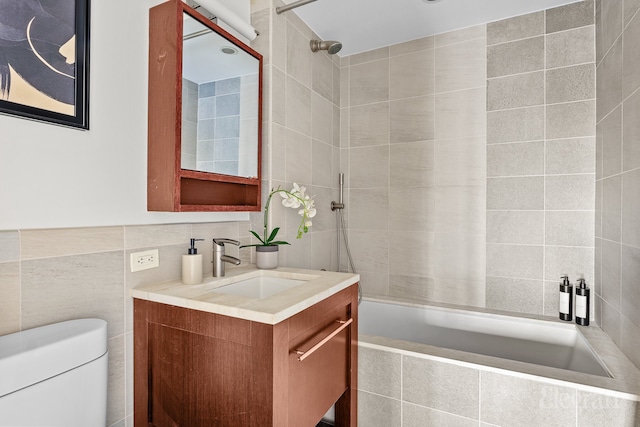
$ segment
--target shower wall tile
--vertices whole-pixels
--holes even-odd
[[[11,333],[20,331],[21,327],[21,294],[20,271],[20,264],[18,261],[0,262],[0,336]],[[0,233],[1,235],[6,233]]]
[[[594,223],[595,219],[593,211],[547,211],[545,214],[545,244],[547,245],[592,247],[594,243]]]
[[[613,341],[616,345],[620,346],[621,342],[621,327],[620,323],[621,317],[619,311],[614,308],[604,299],[602,303],[601,310],[600,325],[603,330]]]
[[[390,427],[402,427],[401,415],[402,413],[401,406],[401,401],[358,390],[358,423],[364,426],[369,426],[382,425]]]
[[[271,101],[270,110],[272,114],[272,122],[283,126],[286,125],[287,103],[287,97],[285,96],[286,88],[286,74],[276,67],[271,67],[271,82],[273,95]],[[266,90],[263,90],[264,95],[268,93]]]
[[[272,179],[280,181],[286,181],[286,128],[275,123],[272,124],[272,137],[270,143],[270,150],[272,154],[271,159],[269,172]],[[263,139],[263,148],[265,142]],[[263,155],[263,159],[267,156]],[[263,169],[263,173],[265,173],[264,168]]]
[[[311,124],[313,138],[328,144],[333,144],[333,105],[330,101],[313,92],[311,100],[311,115],[312,119]]]
[[[545,231],[544,220],[544,211],[487,211],[487,243],[494,243],[519,244],[542,245],[544,242]]]
[[[486,194],[484,186],[452,186],[442,187],[435,188],[435,204],[437,208],[435,215],[438,232],[447,233],[456,233],[483,234],[485,231],[485,216]]]
[[[595,41],[595,35],[594,26],[587,26],[574,29],[546,35],[546,66],[548,69],[587,63],[593,63],[595,60],[595,53],[593,48]]]
[[[487,154],[486,147],[486,137],[478,136],[480,137],[474,137],[451,139],[444,139],[435,141],[435,186],[487,186],[485,181],[487,176],[486,165]]]
[[[308,136],[311,136],[311,90],[290,76],[286,76],[286,87],[285,92],[286,96],[285,117],[286,126],[290,129]]]
[[[592,210],[595,202],[594,188],[595,176],[592,174],[580,174],[578,175],[565,175],[547,176],[545,179],[545,208],[548,210]]]
[[[619,242],[621,239],[621,230],[622,226],[621,221],[622,197],[622,177],[618,175],[600,181],[602,185],[601,236],[605,239]]]
[[[434,301],[434,279],[429,277],[414,277],[398,274],[394,274],[390,273],[389,294],[390,296],[420,301]]]
[[[487,177],[531,175],[542,175],[544,172],[544,141],[502,144],[495,144],[487,146]]]
[[[383,47],[381,48],[375,49],[356,54],[349,57],[350,63],[348,64],[352,67],[363,63],[370,62],[382,59],[388,58],[390,49],[389,47]]]
[[[479,371],[469,368],[431,360],[421,359],[409,356],[403,356],[402,376],[403,399],[407,402],[478,420],[479,412],[478,392],[480,387],[479,380]]]
[[[640,311],[636,308],[640,306],[640,287],[637,283],[637,278],[640,277],[640,249],[622,245],[621,262],[621,288],[623,297],[622,300],[621,314],[627,317],[636,326],[640,327]]]
[[[391,57],[434,48],[435,44],[435,36],[429,36],[393,45],[389,46],[389,54]]]
[[[478,427],[478,420],[467,418],[446,412],[436,410],[426,407],[403,402],[402,406],[403,416],[403,427],[445,426],[458,427]]]
[[[417,142],[398,144],[394,144],[390,146],[390,186],[394,188],[394,192],[403,187],[430,187],[434,185],[435,162],[434,141],[423,141]]]
[[[581,101],[577,102],[549,105],[546,106],[546,127],[547,131],[546,135],[547,139],[558,139],[576,137],[595,136],[595,101]]]
[[[433,233],[412,231],[395,231],[390,242],[393,246],[389,252],[389,273],[393,275],[400,275],[414,277],[434,277],[434,268],[432,263],[418,261],[432,259],[436,256]],[[397,244],[392,244],[395,242],[402,242]]]
[[[528,38],[543,34],[545,33],[544,20],[544,12],[541,11],[498,21],[487,24],[487,44],[490,45]]]
[[[622,154],[623,170],[626,171],[640,167],[640,123],[637,119],[640,115],[640,91],[635,93],[624,101],[623,106],[623,134],[622,138],[624,142]]]
[[[353,106],[389,100],[389,59],[381,59],[372,62],[368,62],[357,65],[352,65],[350,69],[349,88],[350,105]]]
[[[407,99],[392,101],[390,103],[390,143],[422,141],[434,139],[434,96],[422,96]]]
[[[617,312],[621,312],[621,244],[616,242],[611,242],[606,240],[602,240],[601,254],[602,258],[602,269],[601,294],[604,300]]]
[[[486,88],[482,88],[472,89],[448,93],[436,94],[435,101],[435,131],[434,135],[436,139],[450,139],[463,137],[485,135],[486,133]]]
[[[550,246],[546,246],[544,256],[545,264],[544,268],[545,274],[545,280],[556,281],[565,274],[575,278],[585,278],[588,284],[593,283],[594,248]]]
[[[593,63],[567,67],[546,71],[546,81],[545,85],[546,93],[546,103],[557,103],[593,99],[595,98],[595,67]]]
[[[435,302],[449,304],[465,305],[475,307],[484,307],[486,304],[486,298],[485,281],[484,276],[480,275],[477,280],[468,280],[453,278],[443,278],[435,277],[434,282],[433,296],[430,299]],[[450,253],[451,257],[454,254]],[[480,262],[484,261],[484,257],[481,261]]]
[[[488,144],[507,142],[532,141],[544,139],[545,120],[544,116],[545,112],[543,106],[497,111],[487,112],[487,140]]]
[[[550,175],[557,174],[565,174],[594,173],[596,160],[595,145],[595,138],[591,137],[585,138],[565,139],[545,141],[545,172]]]
[[[326,52],[317,52],[312,54],[311,59],[311,89],[319,96],[333,103],[334,97],[334,87],[335,83],[334,78],[334,65]],[[307,44],[307,50],[309,50],[309,46]]]
[[[331,187],[334,177],[332,165],[333,159],[333,151],[332,146],[329,145],[317,140],[313,140],[312,145],[312,184],[318,186]]]
[[[544,104],[544,71],[533,72],[498,78],[489,79],[487,83],[487,108],[490,111],[526,107],[540,105]]]
[[[623,351],[636,366],[640,366],[640,326],[633,324],[627,317],[623,316],[621,318],[621,348]]]
[[[396,399],[401,399],[401,355],[362,346],[358,348],[358,389],[362,391],[373,393],[379,395]]]
[[[633,48],[634,42],[640,38],[640,18],[637,14],[631,21],[625,31],[622,39],[623,43],[623,96],[626,97],[630,95],[640,87],[640,54],[637,49]]]
[[[480,25],[474,26],[435,35],[435,47],[439,47],[447,45],[480,38],[486,38],[486,24],[482,24]]]
[[[486,371],[481,371],[480,376],[480,389],[481,421],[497,425],[548,425],[551,419],[557,425],[574,425],[576,421],[576,413],[572,410],[568,410],[557,402],[575,402],[576,396],[576,389],[548,384]]]
[[[540,36],[501,44],[488,46],[487,51],[487,77],[491,78],[515,74],[527,73],[544,69],[544,37]]]
[[[622,40],[619,39],[608,52],[600,64],[598,64],[597,75],[597,118],[598,122],[623,101],[623,59]]]
[[[622,243],[632,247],[640,248],[640,215],[637,214],[640,212],[640,169],[635,169],[624,174],[622,186]]]
[[[291,183],[295,182],[301,184],[312,183],[312,169],[305,162],[312,157],[312,139],[308,136],[292,131],[288,130],[286,134],[286,153],[287,157],[286,172],[286,180]]]
[[[389,89],[390,99],[393,100],[424,95],[429,95],[434,93],[434,49],[428,49],[391,57],[389,63],[390,85]]]
[[[543,314],[543,282],[540,280],[527,280],[496,277],[487,277],[486,304],[487,308],[533,314]]]
[[[543,246],[519,245],[512,245],[487,243],[487,267],[486,276],[530,279],[542,279],[543,265]]]
[[[486,83],[486,40],[481,38],[459,43],[445,46],[435,49],[435,80],[437,83],[436,92],[443,92],[473,88],[478,87],[484,87]]]
[[[384,145],[389,143],[390,127],[390,107],[387,101],[383,102],[349,108],[350,115],[349,126],[349,139],[350,147],[358,147],[374,145]]]
[[[376,146],[372,147],[364,147],[351,150],[349,167],[350,171],[350,188],[364,188],[387,187],[389,184],[389,146]]]
[[[508,178],[487,178],[487,209],[492,210],[539,210],[544,209],[544,177],[512,177]]]
[[[436,224],[436,212],[435,189],[427,187],[399,187],[392,189],[389,193],[389,213],[388,217],[389,221],[388,226],[390,231],[416,231],[414,232],[426,231],[433,232]]]
[[[546,10],[546,34],[594,24],[594,0],[585,0],[579,2]]]
[[[363,189],[353,188],[350,192],[351,211],[349,215],[350,221],[350,225],[352,229],[387,230],[389,222],[389,190],[386,188],[375,188]],[[375,211],[375,215],[370,214]]]
[[[600,40],[601,45],[604,52],[608,51],[609,49],[622,33],[623,25],[623,9],[622,0],[608,0],[610,1],[601,2],[601,21],[602,25],[601,29]]]
[[[636,13],[640,8],[640,1],[636,0],[628,0],[623,2],[624,4],[623,15],[624,13],[624,23],[625,25],[634,17]]]

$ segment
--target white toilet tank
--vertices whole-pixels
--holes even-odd
[[[0,337],[0,427],[33,427],[37,426],[60,427],[104,427],[106,422],[108,356],[107,345],[107,322],[99,319],[78,319],[44,326]]]

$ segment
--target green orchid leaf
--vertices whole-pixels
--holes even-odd
[[[255,232],[251,230],[250,229],[250,233],[257,239],[261,242],[261,245],[266,245],[267,243],[263,241],[263,239]],[[254,246],[252,245],[246,245],[249,246]]]
[[[284,241],[274,241],[269,243],[270,246],[277,245],[291,245],[288,242]]]
[[[270,235],[265,243],[268,244],[275,238],[280,228],[281,227],[278,227],[274,228]]]

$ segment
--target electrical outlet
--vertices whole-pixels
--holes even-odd
[[[130,258],[131,272],[135,272],[148,269],[159,267],[159,254],[158,249],[153,249],[153,250],[131,253]]]

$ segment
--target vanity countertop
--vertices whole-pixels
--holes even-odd
[[[228,268],[224,278],[205,277],[203,283],[195,285],[185,285],[179,280],[170,281],[141,286],[131,290],[131,294],[134,298],[202,311],[268,324],[277,324],[359,281],[359,275],[357,274],[280,267],[274,270],[259,270],[253,265]],[[278,293],[269,297],[260,299],[220,293],[215,289],[238,281],[258,276],[262,274],[277,274],[280,278],[308,280],[304,284]]]

